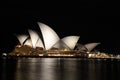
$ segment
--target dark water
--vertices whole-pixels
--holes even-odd
[[[95,59],[90,59],[72,58],[15,58],[13,59],[0,59],[0,80],[120,80],[120,60],[115,60],[117,59],[112,60],[104,59],[105,60]]]

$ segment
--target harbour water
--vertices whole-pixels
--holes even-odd
[[[0,61],[0,80],[120,80],[120,60],[118,59],[96,59],[78,58],[1,58]]]

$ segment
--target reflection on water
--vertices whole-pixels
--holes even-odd
[[[116,80],[120,80],[120,75],[119,77],[120,71],[120,61],[116,59],[117,60],[110,60],[104,59],[106,60],[94,59],[90,59],[72,58],[16,58],[14,59],[0,59],[0,80],[111,80],[109,79]]]

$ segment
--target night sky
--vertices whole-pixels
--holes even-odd
[[[39,30],[37,23],[37,22],[41,22],[46,24],[56,31],[60,38],[71,35],[75,35],[80,36],[79,43],[84,44],[94,42],[98,42],[102,43],[100,45],[96,47],[96,49],[101,51],[104,52],[116,54],[120,53],[120,46],[119,48],[120,42],[120,38],[119,40],[120,32],[120,28],[119,30],[120,22],[119,9],[120,9],[119,5],[117,2],[103,1],[104,0],[96,1],[90,1],[84,0],[86,1],[76,2],[68,1],[45,2],[14,2],[10,1],[2,3],[4,4],[4,5],[0,7],[0,37],[1,35],[0,42],[0,52],[10,52],[18,42],[18,41],[15,35],[13,34],[16,34],[27,33],[27,29],[30,29]]]

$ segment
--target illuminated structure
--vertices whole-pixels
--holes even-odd
[[[66,48],[70,50],[73,50],[76,44],[80,37],[78,36],[69,36],[65,37],[59,40],[53,47],[57,48],[62,49]]]
[[[77,50],[80,50],[82,52],[87,52],[88,53],[92,51],[96,46],[100,44],[101,43],[88,43],[83,45],[78,43],[76,46],[77,46]]]
[[[17,37],[21,45],[24,45],[24,41],[28,38],[28,35],[17,35]]]
[[[84,45],[87,49],[89,53],[90,52],[91,52],[96,46],[100,44],[101,43],[88,43]]]
[[[50,49],[53,45],[59,41],[60,39],[56,32],[48,26],[42,23],[38,23],[39,26],[41,30],[44,42],[45,48],[46,50]]]
[[[61,39],[59,37],[55,31],[47,25],[40,22],[38,22],[39,27],[42,34],[42,37],[39,36],[38,32],[29,29],[28,31],[29,35],[16,35],[20,43],[20,45],[17,45],[13,51],[13,52],[10,53],[10,55],[25,56],[32,56],[30,55],[35,56],[78,56],[87,57],[88,54],[86,53],[91,51],[99,44],[101,43],[93,43],[85,44],[85,45],[81,47],[82,46],[77,46],[77,49],[75,49],[77,43],[80,37],[81,36],[67,36]]]

